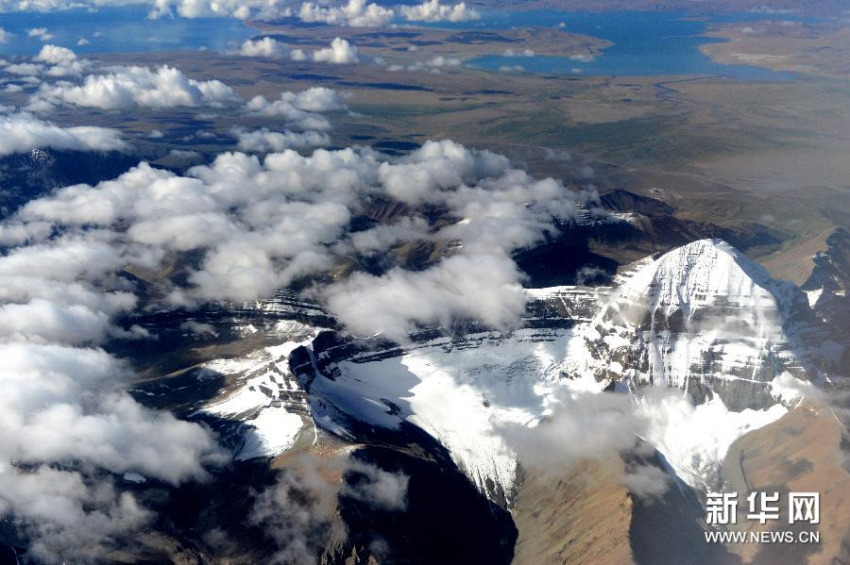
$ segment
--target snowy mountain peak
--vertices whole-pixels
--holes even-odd
[[[742,254],[722,240],[705,239],[694,242],[669,252],[640,269],[629,279],[620,292],[620,301],[613,302],[615,307],[630,302],[645,305],[649,311],[661,313],[668,318],[680,311],[685,319],[692,320],[706,309],[719,307],[728,301],[727,307],[735,308],[737,314],[740,309],[772,315],[778,311],[775,298],[767,287],[771,281],[767,272],[759,265]]]
[[[488,330],[459,336],[431,336],[402,347],[378,338],[358,339],[333,331],[306,332],[286,326],[288,370],[280,364],[277,350],[255,355],[241,372],[239,391],[208,406],[206,412],[239,417],[253,432],[242,444],[239,456],[271,455],[276,450],[293,444],[311,416],[317,426],[349,441],[376,441],[418,446],[434,458],[462,470],[483,494],[504,507],[511,504],[518,477],[517,456],[502,431],[540,423],[557,411],[566,395],[600,393],[605,389],[636,393],[638,417],[649,422],[645,439],[657,448],[678,476],[692,486],[713,484],[717,469],[731,443],[747,431],[769,423],[785,413],[774,384],[796,384],[794,377],[808,378],[799,361],[795,330],[802,326],[789,318],[788,302],[798,301],[808,308],[803,292],[771,279],[761,267],[721,240],[700,240],[657,257],[642,260],[616,278],[614,287],[563,287],[529,290],[526,327],[508,334]],[[328,316],[307,305],[281,297],[241,308],[241,316],[276,324],[296,314],[323,323]]]
[[[699,240],[671,251],[657,258],[644,260],[634,266],[630,274],[625,275],[595,319],[584,331],[584,346],[572,344],[567,372],[590,373],[597,379],[621,382],[633,389],[650,385],[674,387],[687,391],[697,405],[718,395],[730,409],[765,408],[774,403],[767,383],[786,371],[803,378],[804,372],[786,328],[786,314],[795,299],[784,283],[773,281],[763,268],[722,240]]]

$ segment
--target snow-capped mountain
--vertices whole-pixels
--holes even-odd
[[[609,287],[560,287],[527,291],[528,305],[525,327],[510,334],[488,331],[459,336],[438,336],[425,332],[403,347],[379,338],[355,339],[328,329],[311,338],[305,327],[288,343],[253,354],[254,364],[239,368],[238,386],[203,409],[246,422],[250,434],[241,445],[240,457],[271,455],[296,443],[298,435],[309,429],[287,419],[286,434],[280,427],[285,411],[310,416],[317,426],[349,441],[388,444],[457,466],[488,498],[509,506],[518,482],[518,457],[501,432],[508,427],[536,427],[556,413],[564,394],[600,394],[609,389],[633,395],[636,413],[647,423],[643,438],[659,450],[681,481],[701,490],[711,487],[727,450],[735,438],[782,417],[788,385],[824,377],[805,347],[820,335],[803,292],[792,285],[772,280],[762,268],[720,240],[701,240],[631,266]],[[293,307],[277,300],[245,306],[241,313],[254,319],[287,317]],[[280,383],[287,383],[286,398],[306,398],[305,402],[281,402]],[[231,373],[224,362],[213,362],[208,369]],[[290,352],[287,368],[281,370],[280,351]],[[648,390],[661,390],[664,395],[647,395]]]
[[[620,382],[632,388],[653,384],[684,389],[698,405],[717,394],[729,408],[738,411],[747,408],[766,408],[774,403],[768,383],[785,372],[801,379],[815,378],[820,373],[812,367],[803,342],[813,330],[804,293],[790,283],[772,280],[763,268],[724,242],[717,240],[700,240],[672,251],[658,258],[649,258],[636,265],[623,276],[593,321],[581,330],[582,338],[571,343],[568,372],[582,374],[589,371],[596,379]]]

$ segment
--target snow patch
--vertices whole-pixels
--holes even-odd
[[[546,341],[539,341],[540,331],[520,330],[507,339],[491,333],[481,334],[471,342],[451,344],[443,340],[408,351],[404,356],[367,362],[344,361],[338,364],[340,374],[333,380],[321,378],[313,382],[310,394],[322,399],[322,406],[330,405],[358,420],[389,429],[397,429],[405,421],[418,426],[446,447],[455,462],[485,494],[494,495],[493,487],[509,498],[516,479],[516,456],[501,437],[500,428],[510,424],[530,425],[548,413],[553,390],[563,384],[560,380],[560,364],[570,333],[566,331],[546,331]],[[313,402],[314,416],[320,407]],[[324,414],[332,423],[335,419],[329,414]]]
[[[679,478],[693,488],[705,491],[716,487],[717,473],[726,456],[729,448],[735,440],[747,433],[765,426],[777,420],[788,412],[784,406],[777,404],[765,410],[746,409],[740,412],[730,411],[718,396],[701,405],[693,406],[685,394],[672,391],[663,395],[650,394],[638,400],[638,412],[648,418],[649,424],[646,440],[662,453]]]
[[[301,416],[292,413],[281,407],[266,407],[255,418],[246,422],[252,429],[245,435],[245,442],[237,457],[238,460],[245,460],[258,457],[274,457],[284,452],[292,446],[303,426],[303,421]]]
[[[805,291],[808,301],[810,308],[814,308],[819,299],[823,292],[823,288],[809,291]]]

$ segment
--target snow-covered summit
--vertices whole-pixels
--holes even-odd
[[[767,315],[772,318],[765,321],[772,329],[777,321],[771,317],[778,313],[774,296],[767,288],[771,281],[770,276],[762,267],[723,241],[706,239],[694,242],[669,252],[640,269],[623,287],[620,295],[624,302],[633,302],[646,305],[648,310],[669,317],[677,312],[681,312],[685,320],[693,321],[703,310],[721,307],[734,308],[737,316],[743,313],[749,318],[746,322],[758,324],[760,316]],[[623,304],[615,302],[612,306],[616,308]]]
[[[723,241],[706,239],[694,242],[655,258],[641,261],[613,292],[593,322],[584,329],[584,340],[572,344],[567,368],[580,373],[590,371],[596,378],[624,382],[633,388],[649,385],[659,385],[686,389],[697,404],[718,394],[731,409],[764,408],[774,403],[767,383],[786,371],[802,377],[804,373],[795,338],[788,327],[794,325],[792,314],[803,293],[787,284],[773,280],[762,267]]]

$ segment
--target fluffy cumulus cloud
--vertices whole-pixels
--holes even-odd
[[[351,64],[359,62],[357,48],[347,40],[339,38],[335,38],[329,47],[315,51],[312,55],[312,60],[316,62],[323,62],[335,64]]]
[[[287,131],[281,132],[276,132],[263,128],[252,131],[236,128],[233,132],[238,139],[237,148],[242,151],[263,153],[280,152],[288,149],[325,146],[330,144],[330,138],[326,133],[314,131],[300,132]]]
[[[262,96],[256,96],[248,102],[247,109],[251,114],[273,117],[281,117],[287,121],[289,126],[302,130],[314,130],[323,131],[331,128],[331,123],[321,114],[329,112],[344,110],[346,106],[341,96],[336,91],[323,87],[312,87],[306,90],[296,93],[287,91],[282,93],[279,99],[271,101]]]
[[[371,3],[367,4],[367,0],[349,0],[346,4],[339,6],[326,6],[307,1],[302,4],[298,12],[298,16],[302,21],[312,23],[323,23],[332,25],[358,27],[378,27],[383,26],[391,22],[394,16],[393,10]]]
[[[36,11],[47,12],[77,8],[95,9],[116,4],[150,5],[150,16],[154,18],[177,15],[187,18],[220,17],[265,20],[288,17],[296,17],[304,22],[353,27],[379,27],[391,24],[397,15],[409,21],[439,22],[443,21],[460,22],[480,19],[480,13],[463,2],[456,4],[445,4],[437,0],[425,0],[421,4],[391,8],[366,0],[348,0],[344,2],[308,1],[299,3],[294,0],[0,0],[0,12],[23,11]],[[28,35],[48,42],[54,36],[45,28],[33,28]]]
[[[35,38],[39,39],[43,41],[48,41],[54,38],[54,35],[46,28],[42,27],[40,28],[33,28],[28,30],[28,37]]]
[[[67,48],[53,45],[45,45],[33,59],[34,61],[45,64],[45,73],[49,76],[58,76],[79,75],[91,67],[91,63],[87,60],[83,59],[79,59],[73,51]]]
[[[513,262],[503,254],[475,255],[460,254],[446,259],[439,264],[421,272],[411,272],[396,268],[382,277],[357,273],[344,283],[330,286],[324,293],[329,308],[352,330],[366,335],[380,332],[387,336],[401,340],[416,329],[418,323],[448,326],[456,316],[477,319],[494,328],[505,330],[511,329],[525,310],[525,298],[519,281],[520,276]]]
[[[656,498],[662,496],[668,489],[672,481],[671,476],[657,466],[641,464],[632,464],[627,466],[627,470],[622,479],[623,484],[629,489],[630,493],[634,496],[645,498]]]
[[[248,517],[249,522],[261,528],[275,550],[268,562],[284,564],[295,563],[316,563],[316,554],[330,543],[340,544],[347,538],[347,532],[338,515],[338,498],[343,497],[382,512],[398,512],[406,509],[409,477],[401,472],[390,472],[356,458],[326,460],[302,455],[285,471],[280,475],[276,483],[259,495]],[[343,476],[343,481],[326,479],[334,476]]]
[[[53,45],[45,45],[34,58],[34,60],[58,65],[60,64],[69,65],[77,60],[76,54],[71,50],[66,48]]]
[[[150,7],[149,15],[153,18],[179,16],[187,18],[226,17],[242,19],[270,19],[293,16],[293,6],[297,7],[298,3],[293,0],[0,0],[0,12],[30,11],[51,12],[79,8],[94,10],[104,7],[119,5],[138,5]],[[40,28],[36,28],[35,36],[40,36]]]
[[[270,37],[266,37],[256,40],[246,40],[240,47],[238,54],[242,56],[251,57],[284,58],[290,57],[291,53],[291,49],[285,44]]]
[[[444,21],[457,22],[462,22],[480,19],[481,15],[477,10],[469,7],[463,2],[453,5],[443,4],[438,0],[427,0],[420,4],[412,6],[401,6],[399,10],[402,16],[409,21],[438,22]]]
[[[97,150],[104,151],[125,149],[125,145],[118,131],[113,129],[87,126],[63,127],[41,120],[30,114],[19,113],[5,116],[0,115],[0,156],[33,149],[50,147],[58,149],[85,150]]]
[[[17,79],[16,91],[21,91],[23,86],[37,86],[41,84],[43,79],[53,77],[65,77],[78,76],[93,67],[91,61],[78,58],[72,50],[47,43],[30,62],[9,63],[5,61],[0,61],[0,70],[7,74],[16,75],[21,78]]]
[[[429,72],[439,74],[443,68],[459,67],[462,63],[459,59],[440,56],[436,56],[424,62],[418,61],[408,66],[398,65],[389,65],[386,69],[390,72],[406,71],[409,72]]]
[[[112,483],[103,481],[97,490],[90,488],[79,474],[43,467],[25,474],[0,472],[0,490],[4,493],[0,500],[0,514],[13,510],[21,516],[21,509],[26,510],[27,530],[34,540],[27,556],[40,563],[62,563],[63,556],[94,563],[103,557],[116,538],[139,529],[150,521],[152,516],[140,506],[131,494],[118,492]]]
[[[0,439],[0,514],[11,514],[34,539],[38,558],[60,560],[90,551],[147,523],[149,513],[111,478],[130,471],[171,484],[204,478],[207,466],[223,458],[213,438],[203,428],[142,407],[125,392],[130,373],[124,364],[101,348],[112,339],[147,339],[145,330],[117,322],[139,307],[136,284],[120,275],[129,265],[153,270],[188,255],[184,278],[157,282],[157,307],[188,307],[216,300],[246,301],[266,296],[296,280],[325,275],[355,254],[391,253],[406,242],[427,242],[444,250],[427,268],[412,270],[396,267],[375,275],[359,274],[304,291],[318,298],[353,331],[403,339],[420,324],[450,324],[457,318],[476,319],[492,327],[510,329],[525,309],[520,275],[511,254],[555,232],[557,221],[575,216],[577,202],[585,197],[550,179],[536,180],[494,153],[470,150],[450,141],[431,142],[403,157],[389,157],[367,148],[318,149],[307,155],[273,146],[326,141],[316,130],[306,130],[303,137],[261,130],[242,133],[245,143],[265,143],[273,151],[263,158],[242,153],[226,153],[181,175],[142,164],[111,181],[65,187],[31,202],[0,224],[0,355],[4,359],[1,370],[0,426],[9,432]],[[360,477],[345,495],[387,510],[403,508],[406,479],[366,467],[353,470]],[[257,110],[294,119],[345,106],[337,94],[326,89],[312,89],[255,104]],[[376,201],[401,203],[407,212],[389,222],[350,233],[353,219],[365,216]],[[277,488],[255,514],[268,519],[291,492]],[[439,209],[446,221],[435,224],[425,211]],[[95,469],[101,478],[93,484],[88,475]]]
[[[29,553],[40,562],[50,563],[71,560],[97,561],[111,541],[129,534],[146,524],[151,516],[130,494],[115,486],[114,476],[132,472],[173,484],[206,477],[205,465],[223,460],[212,436],[203,428],[142,407],[125,392],[130,375],[126,365],[100,348],[107,340],[143,337],[146,333],[138,328],[123,328],[114,324],[115,317],[136,307],[136,299],[130,287],[113,276],[125,263],[108,234],[78,231],[52,237],[36,229],[23,231],[41,242],[8,247],[0,258],[0,354],[4,360],[0,370],[0,426],[5,431],[0,439],[0,515],[13,516],[17,527],[33,542]],[[100,470],[96,481],[90,473]],[[14,219],[2,227],[14,227]]]
[[[155,18],[177,14],[182,17],[189,18],[216,17],[231,17],[241,19],[271,19],[292,16],[291,2],[286,0],[152,0],[151,16]],[[138,0],[137,4],[146,4],[146,2]]]
[[[184,177],[142,165],[116,179],[96,186],[72,186],[23,207],[16,220],[26,225],[59,224],[65,229],[98,226],[133,251],[132,257],[156,262],[164,254],[202,250],[202,260],[189,277],[190,286],[166,292],[176,304],[215,299],[249,300],[266,295],[300,277],[326,272],[352,252],[377,254],[406,241],[429,240],[451,245],[451,255],[421,272],[395,268],[380,276],[361,274],[314,291],[345,324],[359,333],[382,333],[401,340],[419,324],[449,324],[454,317],[474,318],[494,327],[510,329],[525,309],[520,275],[510,255],[517,249],[532,245],[556,229],[555,220],[575,216],[578,195],[552,179],[537,180],[510,166],[508,159],[491,153],[471,151],[450,141],[428,143],[406,157],[391,159],[367,149],[317,150],[307,157],[290,150],[270,154],[263,160],[240,153],[222,154],[211,165],[195,167]],[[393,224],[347,234],[349,223],[375,197],[397,201],[415,209],[438,206],[457,222],[433,227],[416,213]],[[298,136],[260,130],[242,133],[242,141],[256,151],[274,150],[273,144],[313,143],[325,140],[310,133]],[[335,108],[341,103],[330,91],[314,90],[286,96],[285,111]]]
[[[316,86],[298,93],[284,92],[279,99],[271,101],[260,95],[245,103],[232,88],[218,80],[198,80],[188,77],[178,69],[167,65],[153,68],[137,66],[123,66],[103,67],[89,60],[78,58],[71,49],[46,44],[30,63],[6,64],[0,60],[0,67],[4,72],[23,76],[27,82],[38,86],[30,96],[26,107],[29,112],[48,113],[63,105],[109,110],[118,110],[134,108],[160,109],[182,107],[195,108],[199,107],[240,109],[250,114],[285,118],[288,127],[301,131],[330,129],[330,124],[322,113],[347,109],[343,99],[336,91]],[[357,48],[345,40],[335,39],[329,47],[307,55],[299,50],[292,51],[286,45],[268,37],[257,41],[246,41],[236,53],[245,56],[281,57],[300,58],[330,63],[353,63],[358,61]],[[277,135],[272,148],[317,146],[328,144],[326,139],[313,135],[297,139],[293,136],[284,146]],[[103,131],[91,127],[92,145],[97,144]]]
[[[525,49],[519,51],[509,48],[502,53],[502,56],[509,57],[531,57],[535,56],[535,52],[530,49]]]
[[[341,64],[352,64],[360,62],[357,47],[347,40],[338,37],[334,39],[328,47],[315,50],[311,52],[300,49],[292,49],[287,45],[272,38],[267,37],[257,40],[248,40],[243,43],[236,54],[247,57],[263,57],[279,59],[290,59],[294,61],[311,61],[320,63]]]
[[[2,28],[0,28],[0,44],[4,44],[9,42],[12,38],[13,34]]]
[[[153,108],[213,106],[220,107],[226,104],[238,102],[239,98],[231,88],[217,80],[199,81],[188,77],[175,67],[163,66],[155,68],[131,66],[115,68],[103,74],[88,74],[80,85],[63,82],[49,84],[44,82],[33,96],[29,107],[36,111],[46,111],[56,106],[65,104],[110,110],[137,107]]]

